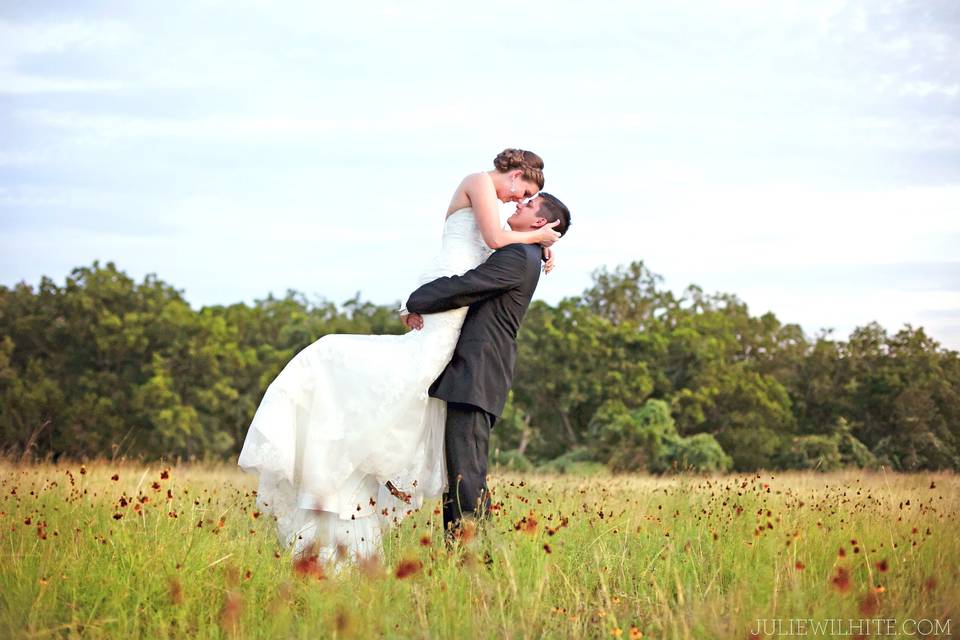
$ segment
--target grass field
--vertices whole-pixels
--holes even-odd
[[[386,538],[386,562],[333,574],[311,566],[296,570],[254,502],[255,479],[227,466],[96,464],[0,466],[0,637],[329,638],[413,637],[420,638],[747,638],[757,629],[762,637],[789,632],[792,619],[837,625],[836,619],[862,621],[816,635],[827,637],[875,631],[862,620],[891,619],[882,629],[906,636],[942,637],[956,632],[960,585],[959,482],[954,474],[835,473],[763,473],[714,477],[580,477],[496,474],[491,478],[497,513],[486,530],[451,553],[444,548],[435,502],[409,517]]]

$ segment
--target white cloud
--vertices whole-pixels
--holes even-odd
[[[71,20],[62,22],[40,23],[16,23],[0,19],[0,62],[15,62],[24,56],[40,54],[63,53],[74,50],[111,49],[132,45],[135,41],[135,32],[127,24],[113,20]]]
[[[899,92],[902,95],[912,95],[924,97],[932,95],[940,95],[953,98],[960,94],[960,84],[955,83],[947,84],[943,84],[927,81],[922,81],[918,82],[907,82],[901,85]]]
[[[84,92],[117,91],[125,84],[115,80],[91,78],[80,79],[58,74],[51,75],[25,72],[20,68],[34,56],[72,53],[78,51],[114,51],[135,43],[133,31],[125,24],[115,21],[85,21],[77,20],[59,23],[21,24],[0,20],[0,93],[15,94],[25,94],[59,92]]]

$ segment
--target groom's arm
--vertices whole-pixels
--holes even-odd
[[[442,277],[421,286],[411,294],[405,306],[411,312],[421,314],[436,313],[470,305],[499,295],[521,284],[528,265],[528,260],[522,244],[512,244],[496,251],[483,263],[459,276]]]

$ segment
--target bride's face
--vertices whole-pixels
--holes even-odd
[[[530,181],[522,179],[518,172],[508,174],[509,179],[504,181],[505,183],[502,187],[497,190],[497,198],[503,202],[519,202],[527,199],[538,193],[539,189],[537,185]]]

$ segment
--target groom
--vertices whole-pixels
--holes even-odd
[[[421,286],[411,294],[406,304],[407,311],[423,315],[469,306],[459,339],[450,362],[429,389],[430,396],[447,401],[445,452],[449,490],[443,497],[444,528],[449,537],[459,532],[462,518],[489,514],[490,502],[486,483],[489,433],[504,407],[511,384],[516,356],[516,335],[539,280],[542,248],[535,244],[512,244],[495,251],[484,263],[460,276],[442,277]],[[554,196],[543,192],[519,206],[507,222],[513,231],[533,230],[558,220],[555,231],[564,236],[570,224],[570,213],[566,206]]]

